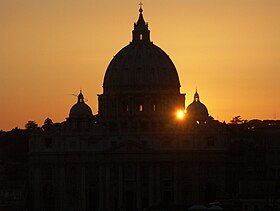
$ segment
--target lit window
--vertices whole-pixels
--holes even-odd
[[[139,111],[142,112],[143,110],[143,105],[139,105]]]
[[[143,39],[143,35],[141,33],[139,38],[140,38],[141,41]]]
[[[156,105],[154,103],[153,108],[154,113],[156,110]]]

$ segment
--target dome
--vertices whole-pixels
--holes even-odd
[[[131,92],[144,91],[153,92],[164,91],[179,92],[180,85],[178,75],[175,67],[173,63],[166,53],[161,49],[155,45],[151,43],[144,44],[132,43],[122,49],[113,59],[109,65],[106,72],[103,85],[104,93],[111,92],[121,92],[119,93],[127,92]]]
[[[78,96],[78,101],[75,105],[74,104],[70,110],[69,118],[88,118],[93,116],[91,108],[84,102],[84,98],[82,92],[80,92],[80,94]]]
[[[133,39],[131,43],[119,51],[114,57],[110,63],[106,71],[103,84],[104,94],[113,93],[135,93],[139,92],[144,93],[144,92],[153,93],[179,93],[180,85],[178,74],[174,64],[167,54],[160,48],[153,44],[150,40],[150,32],[148,28],[148,24],[144,21],[141,7],[138,21],[134,24]]]
[[[174,111],[185,109],[185,94],[180,94],[180,84],[178,74],[174,64],[167,54],[160,48],[152,43],[150,39],[150,32],[148,28],[148,24],[144,21],[142,7],[140,7],[138,21],[134,24],[134,28],[132,32],[132,41],[118,52],[114,57],[109,64],[104,77],[103,86],[103,93],[98,95],[99,111],[99,121],[110,124],[123,125],[124,121],[128,125],[136,124],[130,121],[139,121],[139,124],[145,120],[154,121],[154,120],[161,121],[171,118]]]
[[[208,116],[208,110],[206,106],[202,103],[201,103],[199,99],[199,95],[196,90],[196,92],[194,96],[194,100],[187,108],[187,112],[188,118],[191,118],[197,120],[205,120]]]

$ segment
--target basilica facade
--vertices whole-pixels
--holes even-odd
[[[226,191],[226,170],[225,166],[228,141],[228,135],[223,125],[209,116],[207,108],[200,100],[199,93],[195,91],[193,103],[185,107],[185,94],[180,93],[180,83],[178,74],[175,66],[167,54],[150,40],[150,31],[143,17],[143,9],[140,7],[138,20],[134,25],[131,42],[117,53],[109,64],[104,77],[103,88],[103,93],[98,95],[99,109],[98,114],[93,114],[90,107],[86,103],[82,92],[78,95],[76,104],[73,105],[65,122],[53,124],[50,119],[46,119],[45,123],[41,130],[35,131],[30,141],[29,150],[30,185],[32,206],[32,210],[50,210],[54,211],[87,210],[143,210],[158,206],[187,206],[192,204],[214,202],[222,198]],[[187,116],[178,118],[176,114],[179,110],[185,112]]]

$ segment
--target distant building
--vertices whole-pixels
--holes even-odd
[[[143,9],[140,8],[139,20],[134,24],[131,43],[119,51],[109,64],[105,74],[102,94],[98,95],[99,105],[98,114],[93,114],[91,108],[86,104],[82,91],[78,96],[77,102],[70,110],[69,116],[64,123],[54,124],[48,118],[42,128],[34,132],[29,144],[30,160],[29,164],[30,172],[30,196],[32,204],[32,210],[62,210],[142,210],[146,208],[161,206],[185,207],[185,210],[192,205],[221,201],[226,198],[230,198],[239,193],[239,184],[245,162],[239,160],[230,153],[233,137],[226,125],[214,120],[209,115],[206,106],[201,103],[198,92],[194,93],[194,101],[187,108],[186,117],[182,112],[178,119],[175,113],[185,111],[185,94],[180,93],[180,83],[177,71],[174,64],[165,52],[151,42],[148,26],[143,17]],[[237,165],[241,170],[237,172],[233,172]],[[215,205],[213,209],[219,207]]]

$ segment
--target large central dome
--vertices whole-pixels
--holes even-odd
[[[132,42],[117,53],[110,63],[106,71],[103,84],[103,94],[98,96],[99,106],[99,116],[101,121],[112,126],[117,124],[120,128],[124,125],[144,125],[143,121],[164,121],[168,119],[173,118],[174,114],[177,110],[184,110],[185,106],[185,94],[180,94],[180,84],[178,75],[175,66],[167,54],[161,49],[152,43],[150,39],[150,32],[148,28],[148,24],[144,21],[142,8],[140,6],[140,12],[138,21],[134,25],[134,29],[132,33]]]
[[[127,93],[179,93],[180,91],[180,84],[178,75],[175,66],[167,54],[160,48],[153,44],[150,40],[150,32],[148,28],[148,24],[144,21],[142,8],[139,9],[140,13],[138,21],[134,24],[133,37],[132,42],[117,53],[110,63],[106,71],[103,84],[104,94]]]

